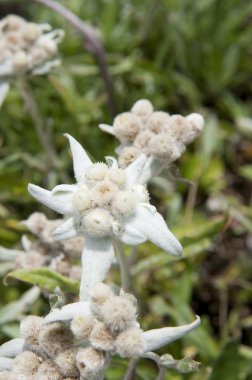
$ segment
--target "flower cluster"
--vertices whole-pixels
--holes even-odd
[[[102,379],[104,372],[110,361],[111,356],[116,355],[123,358],[147,357],[149,352],[166,345],[196,328],[200,322],[199,317],[192,324],[173,328],[168,327],[144,332],[137,321],[137,303],[135,297],[122,291],[117,296],[111,288],[103,283],[99,283],[93,289],[89,301],[66,305],[61,309],[56,309],[44,318],[33,316],[26,317],[21,323],[20,328],[21,337],[6,343],[0,347],[0,380],[30,380],[34,379],[45,380],[65,380],[69,379],[94,380]]]
[[[95,283],[103,281],[114,259],[113,238],[130,245],[136,245],[149,240],[166,251],[176,256],[181,254],[182,247],[176,238],[169,230],[164,220],[154,207],[149,204],[149,198],[146,186],[138,181],[142,173],[147,158],[143,155],[124,170],[118,167],[117,160],[107,156],[108,165],[104,163],[93,164],[80,144],[70,135],[66,135],[70,142],[73,158],[75,177],[78,183],[74,185],[65,184],[56,186],[51,192],[31,184],[27,188],[32,196],[47,206],[60,213],[70,217],[65,223],[53,231],[52,235],[56,240],[69,239],[80,235],[85,237],[85,243],[82,256],[83,268],[83,273],[81,285],[81,300],[88,299],[90,289]]]
[[[55,60],[58,50],[57,46],[64,36],[64,30],[52,30],[49,24],[37,24],[32,22],[28,22],[22,18],[16,15],[9,15],[0,21],[0,77],[6,78],[16,75],[23,75],[27,73],[40,74],[47,73],[52,67],[56,66],[60,63],[59,60]]]
[[[22,242],[23,250],[9,249],[0,246],[0,261],[9,262],[13,263],[12,269],[31,269],[41,267],[47,267],[52,269],[63,275],[68,276],[76,280],[79,280],[81,276],[81,267],[77,265],[73,265],[72,262],[80,258],[80,253],[83,246],[83,237],[78,237],[74,239],[60,242],[58,241],[54,241],[51,236],[52,231],[62,223],[61,219],[50,220],[42,213],[34,213],[25,221],[22,222],[36,238],[35,240],[30,240],[25,234],[22,238]]]
[[[186,146],[194,140],[201,132],[204,124],[204,120],[200,114],[194,113],[184,117],[180,115],[170,115],[166,112],[160,111],[154,111],[151,102],[145,99],[141,99],[134,104],[130,112],[125,112],[119,115],[114,119],[113,126],[109,126],[104,124],[100,124],[101,129],[117,137],[121,144],[117,149],[119,156],[119,165],[123,168],[127,167],[132,162],[143,153],[147,156],[152,157],[162,162],[167,166],[179,158],[184,153]]]

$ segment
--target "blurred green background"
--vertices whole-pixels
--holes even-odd
[[[113,105],[118,113],[129,110],[136,99],[147,98],[152,101],[154,108],[184,115],[194,112],[201,112],[207,120],[203,135],[190,147],[177,164],[182,180],[171,177],[154,180],[149,187],[152,201],[165,216],[169,226],[185,247],[182,260],[175,261],[151,244],[140,245],[138,258],[132,270],[134,277],[134,288],[140,304],[140,317],[144,329],[192,322],[194,312],[202,317],[202,326],[187,337],[168,346],[162,353],[168,352],[178,359],[189,354],[202,363],[198,373],[182,375],[170,370],[164,379],[223,380],[252,380],[252,318],[251,314],[252,294],[251,276],[252,270],[252,185],[252,2],[248,0],[162,0],[158,1],[130,0],[60,1],[87,23],[96,27],[103,41],[114,90]],[[113,116],[107,105],[107,95],[96,59],[85,48],[82,36],[59,15],[34,2],[0,1],[0,16],[17,13],[34,22],[47,22],[55,28],[64,28],[67,37],[59,47],[63,65],[47,77],[32,77],[29,82],[40,113],[43,127],[51,137],[51,142],[59,158],[56,167],[46,167],[46,154],[34,130],[32,120],[26,109],[17,83],[13,81],[11,89],[1,110],[0,163],[0,244],[9,247],[19,247],[23,228],[18,223],[32,212],[43,209],[26,192],[28,182],[49,187],[61,182],[66,175],[72,180],[72,163],[64,133],[69,132],[81,142],[95,160],[102,160],[105,155],[113,155],[117,143],[113,138],[101,132],[97,126],[101,122],[112,124]],[[6,304],[17,299],[27,286],[18,283],[18,287],[0,285],[0,335],[3,340],[16,335],[17,321],[6,321]],[[153,380],[156,375],[155,365],[150,361],[139,363],[136,379]],[[128,362],[115,359],[107,375],[106,380],[121,379]],[[33,306],[32,312],[45,312],[46,299]],[[119,284],[119,277],[116,273],[112,278]]]

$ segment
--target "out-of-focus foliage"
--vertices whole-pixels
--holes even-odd
[[[252,296],[251,276],[252,272],[252,210],[251,206],[252,150],[252,3],[248,0],[176,0],[146,1],[140,0],[60,1],[87,22],[97,26],[104,42],[110,72],[113,80],[117,112],[127,111],[138,98],[150,98],[155,108],[185,115],[192,112],[200,112],[206,117],[206,126],[203,135],[184,155],[178,164],[181,172],[154,180],[150,186],[152,201],[166,217],[173,231],[185,247],[182,260],[174,260],[150,244],[140,245],[137,257],[133,253],[132,262],[133,290],[140,302],[140,315],[144,329],[192,322],[194,311],[202,317],[202,325],[182,341],[171,344],[165,351],[178,358],[189,354],[202,363],[199,373],[180,375],[170,370],[166,379],[219,380],[248,380],[252,378],[252,345],[250,308]],[[7,1],[0,1],[0,12],[2,16],[17,9],[24,17],[36,22],[47,22],[56,28],[64,28],[67,36],[61,45],[62,67],[47,77],[33,78],[29,82],[38,106],[44,129],[55,147],[59,160],[48,167],[48,161],[34,130],[30,116],[24,106],[18,83],[14,83],[1,110],[0,165],[0,235],[1,245],[16,247],[24,230],[18,222],[42,207],[33,201],[26,190],[28,182],[51,187],[60,181],[65,172],[71,179],[71,163],[67,142],[62,133],[69,132],[79,140],[96,160],[101,160],[104,155],[112,154],[116,143],[113,138],[102,133],[97,127],[100,122],[111,123],[113,119],[107,107],[104,85],[95,59],[84,49],[82,37],[60,16],[38,4],[17,4]],[[18,299],[26,288],[5,287],[1,284],[0,317],[8,304]],[[14,322],[11,316],[5,325],[0,321],[1,337],[15,336],[15,322],[25,312],[22,301]],[[139,364],[136,378],[147,380],[155,378],[156,370],[152,362],[146,360]],[[118,358],[108,372],[107,380],[116,380],[123,376],[127,363]],[[46,303],[36,302],[33,312],[42,313],[49,308]],[[110,278],[119,284],[119,276],[115,269]]]

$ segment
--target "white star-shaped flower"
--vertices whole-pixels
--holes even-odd
[[[163,218],[157,211],[155,207],[150,205],[146,187],[137,182],[141,175],[147,158],[143,155],[125,169],[118,168],[117,161],[110,157],[106,158],[108,164],[102,163],[93,164],[83,148],[72,136],[66,135],[69,140],[73,158],[74,172],[77,183],[73,185],[62,184],[49,191],[35,185],[29,184],[28,189],[31,195],[45,205],[68,218],[65,223],[52,232],[52,236],[57,240],[74,238],[79,235],[86,237],[82,255],[83,270],[80,293],[80,299],[84,300],[88,298],[90,290],[98,282],[103,281],[114,259],[113,240],[117,239],[124,243],[131,245],[137,245],[149,240],[157,246],[175,256],[180,256],[182,248],[179,242],[169,230]]]

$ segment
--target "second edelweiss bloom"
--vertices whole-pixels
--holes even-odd
[[[182,249],[181,245],[168,228],[164,220],[155,207],[150,205],[146,187],[137,182],[142,173],[147,158],[142,154],[136,161],[123,170],[118,167],[116,160],[108,157],[107,164],[103,163],[93,164],[80,144],[70,135],[66,135],[69,140],[72,152],[75,177],[77,182],[75,185],[58,185],[51,192],[29,183],[28,190],[32,196],[55,211],[69,217],[66,222],[52,233],[55,240],[68,239],[81,235],[85,237],[85,244],[82,255],[83,271],[81,286],[81,299],[88,299],[89,292],[95,283],[102,281],[110,267],[114,258],[113,239],[117,239],[129,245],[137,245],[148,240],[175,256],[180,256]]]

